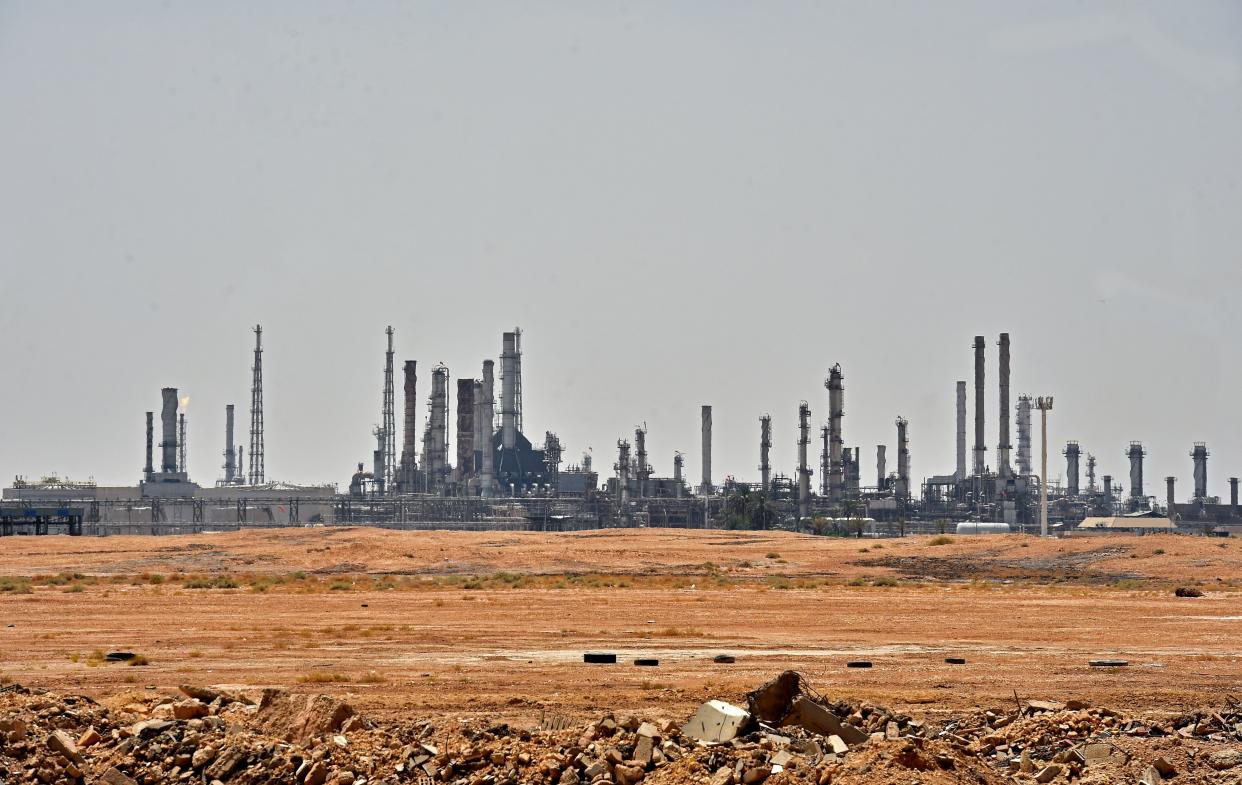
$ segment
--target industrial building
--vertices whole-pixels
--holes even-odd
[[[1065,482],[1049,486],[1032,460],[1032,411],[1039,411],[1044,436],[1051,399],[1010,395],[1011,343],[1008,332],[998,335],[994,464],[988,461],[987,339],[976,335],[963,359],[973,366],[973,419],[968,410],[968,380],[955,381],[955,460],[951,471],[914,480],[910,435],[918,426],[898,414],[893,420],[894,451],[876,444],[874,484],[862,481],[863,448],[846,442],[845,372],[840,364],[827,365],[817,465],[811,461],[813,402],[797,402],[796,458],[791,475],[778,472],[772,461],[773,431],[770,413],[758,416],[758,481],[714,480],[712,464],[713,406],[703,403],[699,410],[701,477],[693,489],[684,478],[684,455],[671,447],[673,476],[658,476],[651,460],[645,423],[616,439],[616,460],[608,477],[595,472],[589,450],[579,462],[563,465],[566,447],[554,430],[546,429],[538,446],[529,436],[523,414],[521,329],[502,332],[497,360],[483,356],[474,372],[455,378],[444,364],[432,366],[426,400],[419,399],[417,359],[402,360],[402,429],[396,428],[396,330],[386,328],[379,415],[370,460],[358,461],[344,493],[334,485],[300,486],[269,482],[265,462],[262,327],[254,327],[248,450],[234,442],[235,406],[225,404],[222,475],[206,486],[193,480],[185,461],[185,408],[174,386],[160,391],[158,446],[155,440],[155,410],[145,412],[146,461],[136,486],[105,487],[53,478],[15,481],[0,500],[0,534],[66,531],[72,533],[173,532],[245,526],[368,524],[409,528],[566,529],[611,526],[783,526],[824,533],[943,531],[949,523],[974,523],[979,530],[1039,531],[1042,495],[1046,494],[1052,530],[1067,531],[1088,520],[1087,530],[1176,530],[1218,534],[1242,531],[1237,478],[1230,478],[1230,503],[1209,495],[1207,444],[1192,444],[1193,489],[1188,502],[1177,502],[1171,477],[1163,504],[1145,492],[1143,469],[1146,449],[1137,439],[1113,454],[1128,460],[1128,488],[1106,473],[1097,479],[1098,459],[1075,439],[1064,443]],[[1010,442],[1011,413],[1016,414],[1016,445]],[[1043,466],[1050,450],[1041,442],[1039,456]],[[968,457],[967,440],[970,423],[974,434]]]

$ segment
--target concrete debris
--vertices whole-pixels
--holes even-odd
[[[696,713],[681,730],[682,735],[707,743],[717,743],[730,741],[740,735],[743,729],[751,721],[751,715],[739,707],[717,700],[712,700],[702,704]]]
[[[1242,706],[1232,703],[1216,710],[1137,717],[1072,702],[1030,701],[924,722],[870,703],[830,700],[814,693],[797,673],[786,673],[746,696],[746,708],[719,700],[705,704],[721,728],[713,735],[701,732],[710,722],[685,729],[668,717],[615,714],[576,719],[542,730],[535,715],[522,730],[481,714],[474,719],[456,719],[441,728],[412,716],[377,726],[334,698],[270,692],[257,704],[195,700],[208,708],[207,716],[167,720],[178,697],[152,691],[147,697],[130,694],[114,708],[77,696],[60,696],[19,687],[0,695],[0,781],[15,785],[152,785],[177,782],[228,785],[662,785],[859,785],[863,783],[1015,785],[1134,782],[1202,785],[1235,779],[1242,764]],[[834,722],[852,735],[822,732]]]

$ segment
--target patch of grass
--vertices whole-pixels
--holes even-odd
[[[31,594],[33,591],[29,580],[23,578],[5,577],[0,579],[0,592],[6,592],[16,594]]]
[[[183,583],[183,587],[189,589],[235,589],[240,588],[240,584],[231,577],[222,575],[211,577],[202,576],[192,577],[187,577]]]
[[[898,586],[899,582],[894,578],[890,576],[882,576],[873,579],[870,584],[875,587],[881,587],[885,588]]]
[[[940,546],[952,544],[954,540],[951,536],[945,535],[939,535],[930,539],[928,543],[931,546]]]
[[[317,671],[299,675],[296,680],[298,683],[309,684],[317,684],[344,683],[350,680],[346,675],[334,672]]]
[[[331,591],[349,591],[353,589],[353,583],[349,581],[345,581],[337,580],[339,581],[334,581],[327,587]]]
[[[187,656],[191,658],[200,658],[203,656],[203,652],[197,650],[193,650],[189,652]]]
[[[61,590],[65,593],[80,593],[84,591],[84,586],[80,583],[74,583]]]
[[[1113,583],[1114,588],[1125,590],[1137,590],[1143,588],[1144,584],[1143,581],[1136,579],[1119,579]]]
[[[137,654],[126,662],[130,666],[146,666],[150,664],[149,660],[145,655]]]
[[[766,558],[771,559],[777,559],[781,558],[779,553],[775,552],[769,552],[766,554]]]
[[[376,671],[372,670],[358,676],[354,681],[360,684],[377,684],[386,682],[387,680],[384,676]]]
[[[1153,555],[1164,555],[1166,551],[1162,548],[1158,548],[1153,551]]]
[[[869,585],[869,579],[865,576],[856,576],[848,581],[845,585],[852,587],[864,587]]]

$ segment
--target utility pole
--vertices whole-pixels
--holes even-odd
[[[1041,507],[1040,516],[1041,536],[1047,537],[1049,533],[1048,516],[1047,471],[1048,438],[1047,423],[1047,416],[1053,405],[1053,397],[1037,397],[1036,406],[1041,414],[1041,475],[1040,480],[1041,486],[1040,503]]]

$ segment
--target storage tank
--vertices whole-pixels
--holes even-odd
[[[1012,532],[1009,524],[1002,522],[962,522],[957,524],[956,529],[956,534],[961,535],[992,534],[1008,534]]]

